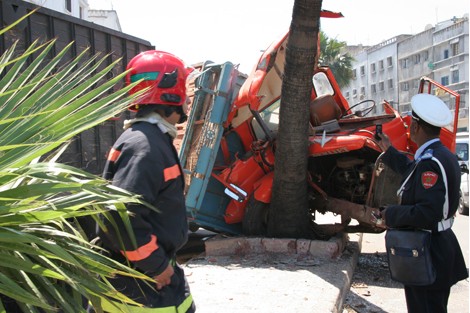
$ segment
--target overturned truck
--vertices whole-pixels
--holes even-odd
[[[186,180],[186,207],[192,228],[201,227],[218,232],[249,235],[265,235],[268,213],[271,200],[279,116],[281,88],[288,34],[268,48],[260,58],[259,63],[248,77],[239,72],[232,63],[217,64],[209,63],[203,65],[201,75],[196,79],[194,97],[190,115],[180,151],[180,156]],[[382,232],[369,221],[371,208],[396,202],[396,191],[401,179],[381,162],[382,151],[374,135],[378,124],[389,137],[394,147],[412,156],[417,147],[410,139],[408,127],[412,118],[407,114],[400,114],[386,101],[380,104],[383,108],[381,115],[374,115],[377,104],[371,100],[366,100],[350,105],[343,96],[330,69],[326,67],[318,67],[312,76],[313,86],[309,105],[310,117],[309,150],[308,161],[309,207],[313,223],[325,239],[339,232]],[[419,92],[439,94],[445,102],[455,104],[454,124],[441,131],[441,141],[454,152],[460,96],[454,92],[424,76],[420,81]],[[341,216],[340,223],[316,225],[317,215],[332,212]]]

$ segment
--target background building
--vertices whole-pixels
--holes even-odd
[[[106,57],[100,65],[99,70],[115,63],[110,75],[117,75],[125,71],[127,63],[140,52],[156,48],[147,41],[81,18],[74,15],[87,12],[86,1],[80,0],[73,1],[70,9],[66,0],[43,1],[0,0],[0,25],[8,25],[18,20],[28,12],[38,7],[37,1],[41,7],[37,12],[0,36],[0,54],[2,54],[15,43],[17,51],[25,51],[30,44],[36,40],[41,43],[54,39],[55,43],[49,52],[51,57],[56,56],[65,46],[70,46],[62,57],[61,62],[68,62],[84,52],[83,62],[87,57],[97,55]],[[106,154],[122,132],[123,121],[130,118],[130,112],[126,111],[117,116],[79,134],[74,138],[59,159],[60,163],[71,165],[94,174],[101,174],[106,160]],[[124,80],[115,85],[115,90],[122,88]],[[31,57],[28,61],[32,61]]]
[[[24,0],[25,2],[29,2],[34,4],[40,6],[56,11],[76,17],[82,19],[86,19],[88,13],[87,13],[89,5],[88,4],[88,0]]]
[[[413,35],[401,34],[373,46],[348,46],[348,52],[354,57],[353,68],[353,79],[349,85],[341,90],[351,106],[364,101],[359,107],[366,108],[373,104],[372,100],[377,104],[373,112],[378,115],[384,112],[381,104],[384,99],[388,101],[401,113],[410,111],[410,98],[418,92],[420,77],[427,76],[459,93],[461,97],[459,113],[459,122],[458,127],[460,131],[468,131],[469,99],[469,31],[468,13],[460,18],[455,17],[449,20],[433,25],[428,25],[423,32]],[[117,12],[113,10],[94,10],[90,8],[88,0],[24,0],[35,4],[119,31],[121,30]],[[452,110],[456,108],[450,99],[444,99]]]
[[[95,10],[90,8],[88,0],[24,0],[25,2],[29,2],[34,4],[40,6],[69,15],[113,29],[117,31],[122,31],[117,13],[115,10]]]
[[[353,79],[349,85],[341,90],[351,105],[370,99],[380,104],[384,99],[388,101],[402,113],[410,111],[410,98],[418,92],[419,78],[426,76],[455,91],[461,95],[458,127],[460,131],[468,131],[469,99],[469,37],[468,15],[439,23],[434,26],[428,25],[423,32],[413,35],[400,35],[373,46],[358,51],[357,46],[348,48],[348,52],[354,57],[353,68]],[[454,102],[449,99],[443,99],[449,106],[451,110],[455,109]],[[382,113],[383,109],[379,104],[375,110],[376,115]],[[368,107],[371,102],[364,102],[363,108]]]

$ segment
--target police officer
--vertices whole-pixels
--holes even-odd
[[[127,84],[141,80],[129,93],[133,94],[148,87],[147,92],[129,110],[136,112],[134,119],[125,121],[123,134],[117,139],[108,155],[103,175],[107,179],[114,185],[143,196],[144,201],[154,206],[157,211],[143,205],[127,204],[127,209],[131,214],[130,219],[137,245],[133,244],[122,227],[123,233],[119,234],[123,239],[124,247],[119,245],[118,234],[113,233],[114,227],[109,226],[106,232],[100,229],[99,234],[105,248],[109,251],[112,258],[126,265],[128,260],[134,268],[154,278],[155,283],[152,287],[146,282],[127,277],[118,276],[110,281],[115,288],[137,302],[144,305],[145,309],[135,307],[135,312],[195,312],[195,306],[182,268],[175,261],[176,252],[187,242],[188,232],[184,194],[184,181],[178,156],[173,144],[177,131],[175,124],[185,122],[187,115],[186,79],[188,74],[184,63],[177,57],[167,52],[151,50],[140,53],[130,61],[127,67],[130,71],[125,78]],[[112,308],[105,308],[112,312],[118,311]],[[127,311],[133,312],[132,305]]]
[[[397,172],[403,174],[403,184],[398,193],[401,198],[400,205],[389,205],[374,212],[380,218],[376,220],[379,227],[413,227],[432,231],[431,248],[431,255],[433,264],[437,273],[437,277],[434,283],[428,286],[404,286],[408,312],[418,313],[423,312],[447,312],[447,305],[451,286],[459,281],[467,278],[468,274],[462,252],[456,237],[451,228],[454,217],[458,206],[461,171],[456,156],[439,141],[440,129],[452,123],[452,115],[448,107],[438,97],[428,94],[418,94],[411,98],[412,120],[410,127],[410,139],[418,145],[413,161],[392,146],[387,135],[379,135],[381,139],[379,143],[384,152],[383,162]],[[448,211],[443,210],[447,207]]]

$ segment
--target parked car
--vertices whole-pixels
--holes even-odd
[[[465,215],[469,215],[469,173],[468,169],[469,163],[469,132],[458,132],[456,139],[456,154],[459,160],[460,165],[462,169],[461,185],[460,190],[460,197],[459,206],[458,210],[460,214]]]

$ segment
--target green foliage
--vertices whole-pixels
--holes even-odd
[[[0,203],[0,312],[4,311],[5,303],[14,301],[22,312],[51,312],[59,309],[63,312],[83,312],[83,299],[91,301],[99,312],[101,303],[114,300],[127,303],[134,303],[116,290],[106,281],[117,274],[150,280],[141,274],[106,257],[97,245],[90,243],[77,221],[81,217],[87,216],[98,221],[98,214],[107,216],[106,206],[113,206],[120,212],[130,234],[129,218],[123,203],[140,202],[139,198],[135,195],[110,185],[103,179],[76,168],[54,162],[66,143],[79,133],[106,121],[122,112],[136,98],[127,96],[131,86],[112,92],[113,87],[124,78],[125,72],[108,80],[110,72],[118,61],[99,71],[107,56],[87,58],[86,51],[64,65],[59,66],[70,45],[50,59],[50,53],[55,43],[51,41],[43,44],[34,41],[24,52],[17,54],[15,44],[0,57]],[[49,154],[47,163],[41,159],[45,154]],[[9,28],[0,31],[1,36]]]
[[[347,44],[344,42],[329,38],[324,32],[320,32],[320,47],[321,53],[319,59],[319,64],[322,65],[329,66],[333,73],[338,84],[340,88],[347,86],[352,78],[352,63],[354,59],[350,54],[344,51]]]

